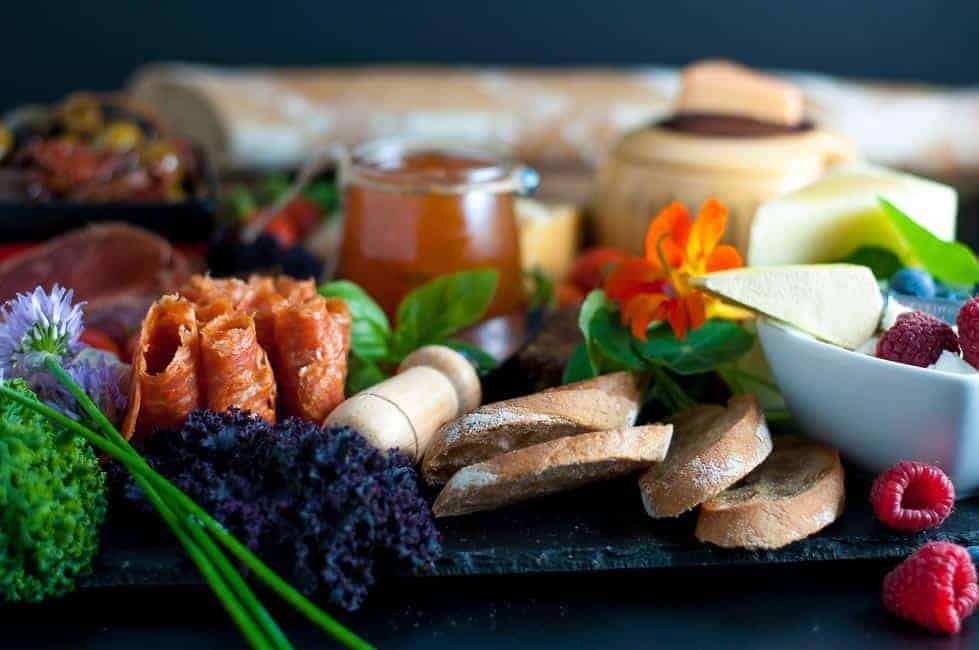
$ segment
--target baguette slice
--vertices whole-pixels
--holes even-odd
[[[644,507],[652,518],[676,517],[715,496],[747,475],[767,457],[772,448],[772,441],[762,413],[753,395],[732,397],[726,408],[715,405],[701,405],[684,411],[673,418],[674,435],[667,458],[640,477],[639,484]]]
[[[773,454],[739,484],[723,492],[701,506],[695,534],[698,539],[725,547],[756,549],[776,549],[809,536],[827,526],[838,518],[843,510],[845,498],[844,471],[837,451],[824,445],[791,436],[776,437]]]
[[[496,456],[488,461],[465,467],[454,474],[435,501],[433,511],[436,517],[452,516],[493,509],[540,496],[568,490],[593,482],[632,472],[664,460],[669,446],[673,429],[672,425],[657,424],[580,434],[560,438]]]
[[[637,377],[633,373],[619,372],[513,399],[485,405],[442,426],[427,449],[422,464],[423,478],[432,485],[443,484],[461,468],[484,461],[500,454],[539,443],[575,434],[628,427],[634,424],[639,409],[640,387]]]

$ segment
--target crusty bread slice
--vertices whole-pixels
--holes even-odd
[[[423,477],[431,484],[442,484],[462,468],[510,451],[553,439],[581,433],[621,428],[633,425],[639,409],[640,387],[637,377],[633,373],[619,372],[525,396],[485,405],[442,426],[427,449],[422,464]]]
[[[733,485],[761,463],[772,450],[772,442],[763,415],[753,395],[732,397],[726,408],[715,405],[696,406],[675,416],[672,420],[674,427],[673,441],[666,459],[642,475],[639,482],[644,507],[650,516],[656,518],[675,517],[693,508]]]
[[[564,437],[496,456],[484,462],[464,467],[453,475],[433,504],[435,517],[451,516],[492,509],[536,497],[568,490],[589,483],[636,471],[665,459],[673,429],[672,425],[657,424],[593,432]]]
[[[698,539],[725,547],[757,549],[774,549],[804,538],[822,529],[837,519],[843,511],[845,498],[844,473],[838,452],[828,446],[791,436],[782,436],[775,439],[773,452],[764,462],[737,485],[721,493],[701,506],[695,533]]]

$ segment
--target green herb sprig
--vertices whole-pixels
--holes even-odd
[[[496,367],[499,363],[485,351],[451,336],[482,319],[494,296],[499,272],[489,268],[442,276],[410,292],[401,302],[396,313],[396,325],[393,329],[382,308],[358,285],[346,280],[335,281],[322,286],[319,291],[322,296],[340,298],[346,302],[352,315],[351,338],[347,384],[347,394],[352,394],[376,384],[388,377],[390,370],[414,350],[429,344],[447,345],[463,353],[484,372]]]
[[[94,430],[31,397],[0,383],[0,393],[49,419],[69,432],[82,437],[96,448],[121,464],[128,470],[184,548],[250,645],[257,649],[285,649],[293,647],[278,626],[247,585],[218,544],[222,546],[276,594],[347,648],[364,649],[373,647],[324,612],[277,575],[205,511],[169,481],[150,467],[122,436],[84,391],[68,374],[54,355],[48,355],[44,362],[45,367],[68,389],[100,432]]]

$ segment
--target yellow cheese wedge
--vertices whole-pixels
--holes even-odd
[[[544,203],[533,199],[519,198],[516,203],[516,214],[519,233],[521,257],[523,268],[529,271],[536,269],[542,271],[553,280],[560,281],[568,274],[576,256],[580,243],[581,217],[579,208],[573,204],[558,204]]]
[[[756,212],[750,231],[747,256],[748,266],[819,263],[841,260],[860,247],[875,246],[892,250],[900,257],[906,253],[896,247],[897,235],[888,219],[879,206],[878,197],[885,198],[939,238],[950,240],[955,237],[957,194],[953,187],[865,163],[851,163],[837,167],[819,180],[796,191],[766,202]],[[901,258],[906,265],[914,261]]]
[[[874,334],[881,316],[883,299],[874,276],[867,267],[847,264],[827,264],[745,268],[709,274],[693,278],[693,284],[722,299],[797,328],[819,339],[849,349],[855,349]]]

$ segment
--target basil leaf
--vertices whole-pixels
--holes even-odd
[[[478,347],[463,341],[455,339],[450,339],[442,342],[442,344],[459,352],[475,365],[479,374],[485,374],[499,367],[499,361],[494,357]]]
[[[881,208],[892,224],[913,258],[931,274],[945,282],[951,283],[972,284],[979,282],[979,261],[971,249],[960,242],[947,242],[937,237],[885,199],[878,197]]]
[[[664,324],[650,331],[645,342],[636,340],[632,343],[640,356],[650,363],[661,363],[678,374],[687,375],[707,372],[741,357],[753,346],[754,336],[735,323],[723,320],[709,320],[699,328],[688,332],[685,340],[678,340],[669,326]]]
[[[398,307],[394,337],[394,350],[400,358],[426,344],[437,343],[480,320],[492,300],[497,282],[498,272],[491,269],[484,269],[457,273],[440,277],[410,292]]]
[[[352,317],[351,334],[351,350],[364,360],[382,361],[389,356],[391,333],[389,322],[383,310],[357,284],[342,280],[328,283],[319,288],[319,293],[326,297],[341,298],[347,305]]]
[[[858,248],[838,262],[867,266],[877,279],[888,279],[904,266],[896,254],[888,249],[872,246]]]
[[[352,351],[348,356],[348,370],[346,384],[346,395],[350,396],[375,385],[386,379],[386,375],[375,362],[363,359]]]
[[[593,370],[588,355],[586,345],[583,343],[575,349],[564,370],[562,377],[562,383],[567,384],[585,380],[597,376]]]

